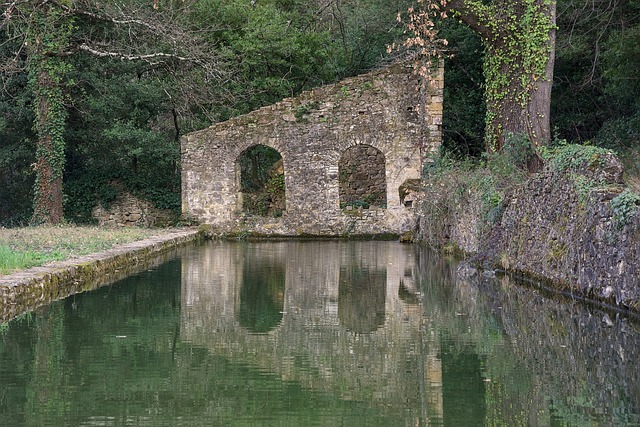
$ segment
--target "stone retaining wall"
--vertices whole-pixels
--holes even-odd
[[[92,217],[97,220],[99,225],[109,227],[124,226],[159,227],[169,225],[178,218],[171,211],[158,209],[150,202],[140,199],[125,191],[122,191],[114,202],[107,208],[100,205],[96,206],[92,211]],[[123,188],[117,187],[121,190]]]
[[[126,277],[131,274],[162,263],[175,255],[174,249],[195,241],[202,235],[198,230],[189,229],[128,244],[103,252],[65,261],[52,263],[41,267],[36,267],[10,275],[0,276],[0,322],[5,322],[20,314],[76,293],[87,291]]]
[[[610,201],[623,191],[622,167],[618,159],[610,155],[600,160],[599,166],[585,164],[581,170],[570,173],[547,169],[529,179],[525,185],[506,197],[501,206],[501,213],[493,225],[487,224],[480,208],[482,197],[478,194],[470,194],[466,199],[469,205],[459,206],[447,212],[444,220],[439,223],[450,242],[467,253],[474,254],[477,262],[501,266],[507,270],[546,281],[555,288],[576,296],[640,312],[640,207],[623,223],[616,219]],[[420,239],[429,240],[428,231],[433,230],[430,217],[422,216]],[[586,180],[600,184],[587,188],[579,184]]]

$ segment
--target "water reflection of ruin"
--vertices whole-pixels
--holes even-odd
[[[213,354],[258,367],[287,381],[295,381],[306,387],[336,393],[345,399],[368,399],[383,405],[392,403],[413,412],[417,418],[442,417],[442,372],[439,354],[438,334],[425,322],[414,285],[415,263],[414,248],[391,242],[387,244],[360,242],[270,242],[246,244],[227,242],[213,242],[195,256],[184,257],[182,268],[181,339],[205,347]]]

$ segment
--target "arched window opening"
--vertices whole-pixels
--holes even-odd
[[[243,212],[252,215],[268,217],[281,217],[285,208],[285,182],[284,167],[282,157],[278,151],[265,145],[255,145],[244,151],[239,157],[238,162],[240,177],[241,204]]]
[[[339,185],[340,207],[346,209],[377,207],[386,208],[387,204],[385,168],[385,158],[383,153],[370,145],[358,145],[345,150],[339,162]]]

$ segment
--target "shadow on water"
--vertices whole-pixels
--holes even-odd
[[[179,258],[107,287],[61,301],[10,322],[0,333],[0,425],[161,425],[290,425],[471,426],[482,425],[539,426],[640,425],[640,372],[636,365],[640,348],[640,329],[636,322],[570,301],[563,301],[505,278],[468,280],[456,276],[456,262],[418,247],[388,242],[289,241],[285,242],[214,242],[183,250]]]

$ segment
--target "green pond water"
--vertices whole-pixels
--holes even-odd
[[[457,263],[422,248],[390,242],[288,241],[280,242],[212,242],[180,250],[175,258],[153,269],[85,294],[74,295],[0,326],[0,426],[590,426],[640,426],[640,328],[634,320],[514,283],[506,277],[461,279],[456,273]]]

